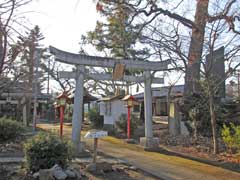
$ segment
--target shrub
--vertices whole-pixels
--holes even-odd
[[[207,85],[205,80],[199,82],[199,89],[198,93],[189,94],[184,101],[185,102],[180,103],[180,110],[183,114],[183,119],[185,122],[185,124],[191,134],[192,132],[193,134],[194,130],[197,130],[197,135],[200,135],[210,137],[212,136],[212,132],[211,119],[209,105],[209,97],[208,92]],[[224,107],[224,103],[220,102],[216,103],[217,101],[214,103],[215,114],[216,116],[217,133],[220,133],[220,129],[222,128],[225,114],[226,114],[227,109]],[[217,100],[217,98],[216,93],[214,97]],[[195,121],[195,128],[193,121]]]
[[[90,121],[93,128],[102,128],[103,126],[103,118],[99,113],[96,108],[91,108],[88,113],[88,117]]]
[[[27,163],[27,167],[34,172],[39,170],[40,169],[45,169],[50,168],[54,165],[57,164],[64,168],[67,164],[70,159],[71,161],[72,153],[72,147],[68,141],[60,139],[60,138],[52,134],[47,133],[40,133],[27,141],[24,145],[24,150]]]
[[[115,122],[115,124],[116,128],[124,132],[125,133],[127,133],[127,116],[126,114],[122,114],[119,118],[119,120]],[[134,134],[134,131],[137,127],[139,120],[135,115],[131,114],[130,121],[131,134]]]
[[[7,117],[4,117],[0,118],[0,141],[4,141],[9,139],[17,137],[24,129],[22,125],[18,122],[10,119],[5,118]]]
[[[222,137],[224,142],[231,153],[235,151],[235,150],[238,151],[240,150],[240,126],[236,126],[232,123],[231,122],[230,127],[227,127],[224,123],[223,128],[221,132]]]

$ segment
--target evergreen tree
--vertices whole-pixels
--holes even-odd
[[[41,58],[43,51],[39,51],[40,46],[39,42],[44,38],[40,31],[40,28],[36,25],[33,29],[26,33],[26,36],[23,36],[19,37],[19,40],[15,48],[20,52],[19,54],[18,67],[20,71],[22,74],[21,78],[19,81],[23,83],[25,86],[25,91],[26,95],[25,100],[25,104],[27,108],[27,119],[26,126],[31,120],[32,96],[34,91],[41,92],[41,85],[44,80],[43,75],[43,70],[42,72],[40,68],[41,66]],[[39,79],[35,80],[34,78],[36,74],[36,73],[39,73]],[[37,83],[37,89],[34,89],[35,86],[34,83]],[[37,72],[36,71],[37,67],[36,67],[38,64],[38,72]]]
[[[123,4],[114,2],[106,1],[101,1],[101,9],[98,9],[102,16],[107,20],[103,22],[97,21],[97,23],[94,31],[88,32],[86,36],[82,36],[82,44],[90,44],[94,46],[99,52],[104,52],[107,56],[119,59],[145,60],[149,54],[149,49],[145,47],[146,48],[141,48],[140,41],[141,37],[140,28],[137,24],[134,25],[129,23],[129,18],[132,10]],[[142,73],[136,70],[132,72],[128,70],[124,73],[128,75],[131,74]],[[112,73],[112,69],[107,69],[106,72]]]

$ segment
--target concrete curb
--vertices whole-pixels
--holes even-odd
[[[229,167],[229,164],[226,162],[222,162],[215,160],[217,161],[202,158],[189,155],[187,155],[187,154],[174,151],[171,150],[165,147],[160,147],[158,151],[153,151],[149,150],[149,152],[156,152],[165,154],[161,151],[165,151],[171,153],[172,153],[172,155],[186,159],[192,160],[195,161],[206,164],[211,165],[217,167],[219,167],[239,173],[240,171],[240,169],[238,168]]]
[[[0,159],[0,163],[21,163],[26,161],[25,158],[21,157],[1,157]]]

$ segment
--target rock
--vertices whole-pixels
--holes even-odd
[[[55,180],[52,173],[51,169],[40,169],[39,172],[39,180]]]
[[[137,143],[136,140],[132,139],[125,139],[125,142],[131,144],[136,144]]]
[[[96,169],[105,172],[103,173],[108,172],[112,171],[112,165],[110,163],[106,162],[100,162],[95,165],[97,166]]]
[[[129,169],[132,170],[136,170],[138,169],[134,166],[130,166]]]
[[[41,173],[37,172],[33,174],[33,178],[36,179],[38,179],[40,174]]]
[[[75,178],[73,179],[80,180],[82,178],[83,174],[82,173],[79,165],[74,165],[73,163],[73,165],[67,168],[67,170],[74,172],[75,176]],[[66,174],[68,173],[66,172],[65,172]]]
[[[86,170],[90,172],[95,172],[97,169],[96,163],[91,163],[86,166]]]
[[[112,169],[115,171],[123,172],[124,170],[128,168],[128,166],[121,164],[115,164],[117,165],[113,165]]]
[[[53,176],[58,180],[65,180],[67,177],[66,173],[64,172],[62,168],[58,165],[54,165],[51,169]]]
[[[74,171],[69,169],[68,168],[65,172],[68,178],[76,178],[76,175]]]
[[[149,150],[147,149],[152,150],[157,150],[159,147],[159,138],[155,137],[147,138],[149,137],[141,137],[140,140],[140,144],[143,148],[144,146],[144,149]]]
[[[76,179],[79,180],[82,178],[82,174],[80,170],[80,168],[74,168],[73,170],[76,176]]]

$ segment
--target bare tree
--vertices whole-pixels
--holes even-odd
[[[224,94],[225,90],[225,80],[231,76],[236,69],[240,68],[240,63],[239,59],[240,55],[240,37],[237,33],[233,32],[229,32],[229,26],[220,19],[215,21],[216,22],[210,25],[212,26],[208,26],[208,33],[205,50],[205,58],[203,58],[202,63],[204,68],[202,73],[206,82],[207,86],[207,93],[209,101],[209,108],[211,120],[213,140],[214,149],[214,153],[218,152],[217,130],[217,112],[216,108],[219,103],[219,96],[222,97],[221,94]],[[215,72],[217,71],[215,67],[217,62],[216,61],[222,62],[227,65],[225,74],[223,76],[221,73]],[[221,52],[215,50],[220,48],[224,46],[225,53],[224,51],[221,58]],[[224,36],[226,39],[223,40]]]
[[[214,39],[221,39],[227,51],[225,54],[225,59],[229,66],[229,72],[238,67],[233,61],[239,53],[239,39],[240,31],[239,27],[240,19],[240,5],[239,0],[229,0],[225,1],[217,0],[198,0],[194,2],[194,10],[183,11],[190,1],[184,0],[173,1],[141,0],[137,0],[133,1],[129,0],[120,0],[122,1],[110,0],[114,3],[122,3],[128,6],[132,11],[129,23],[141,26],[140,30],[142,34],[140,41],[147,46],[150,46],[154,59],[159,59],[170,58],[175,60],[173,66],[178,67],[186,71],[185,79],[184,98],[186,101],[190,95],[199,94],[199,82],[201,77],[201,73],[208,79],[207,73],[205,73],[201,72],[201,66],[207,54],[212,52],[219,47],[220,43],[216,43]],[[217,153],[216,130],[214,113],[214,109],[211,104],[209,107],[211,118],[214,147],[214,153]],[[107,10],[107,7],[101,5],[103,0],[98,0],[98,10],[103,11]],[[212,87],[208,85],[210,92],[209,96],[214,97],[214,93],[218,86],[214,85],[214,91],[210,90]],[[225,80],[228,76],[226,74]]]
[[[29,3],[32,0],[3,0],[0,4],[0,75],[2,76],[6,69],[9,69],[10,64],[11,64],[14,59],[15,55],[18,52],[13,52],[11,59],[8,58],[8,51],[11,49],[11,45],[15,38],[21,33],[18,28],[20,27],[20,23],[17,20],[17,14],[15,13],[17,9]]]

